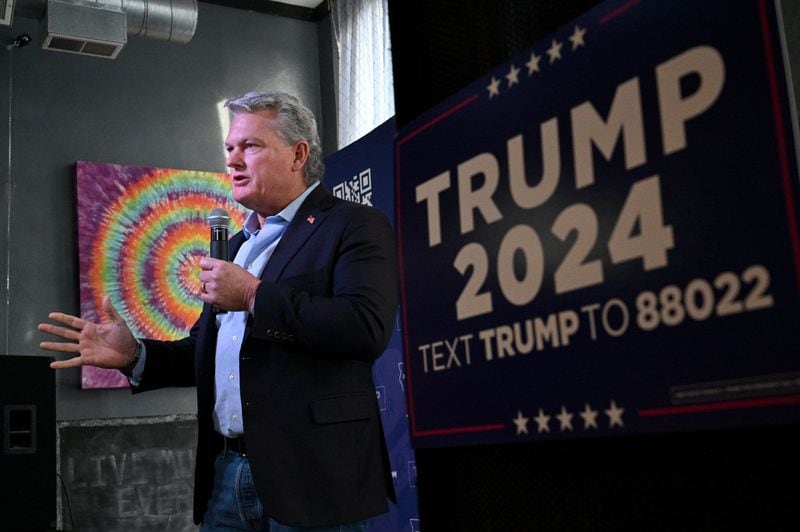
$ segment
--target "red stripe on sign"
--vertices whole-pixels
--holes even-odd
[[[471,104],[478,99],[478,95],[474,94],[458,104],[432,119],[432,120],[424,124],[398,141],[398,145],[402,144],[427,129],[431,127],[440,121],[458,111],[467,105]],[[399,168],[399,161],[398,166]]]
[[[401,139],[397,140],[395,148],[396,170],[395,178],[396,186],[395,206],[396,210],[396,223],[398,258],[398,266],[400,278],[400,286],[401,306],[403,314],[403,332],[406,384],[408,388],[408,403],[409,423],[412,436],[429,435],[433,432],[439,434],[450,434],[464,432],[475,432],[474,427],[467,427],[452,429],[445,429],[430,431],[417,431],[416,426],[416,421],[413,397],[413,388],[410,359],[410,345],[408,335],[408,328],[407,305],[403,251],[402,215],[400,185],[401,180],[400,155],[400,148],[402,144],[470,104],[478,100],[478,95],[474,94],[424,124]]]
[[[640,0],[631,0],[631,1],[610,12],[599,20],[599,24],[604,24],[617,17],[635,5],[639,3]]]
[[[494,424],[460,427],[454,427],[450,428],[426,430],[414,432],[413,435],[418,437],[444,435],[466,433],[479,432],[496,431],[505,429],[505,425],[501,423],[499,424]]]
[[[800,403],[800,395],[793,395],[789,396],[783,396],[731,401],[709,403],[669,407],[639,410],[637,414],[641,417],[651,417],[697,413],[753,408],[788,405]]]
[[[774,54],[765,2],[765,0],[759,0],[759,10],[770,89],[772,104],[778,155],[782,183],[793,252],[798,290],[800,292],[800,238],[797,227],[797,215],[794,204],[789,167],[785,130],[782,112]]]

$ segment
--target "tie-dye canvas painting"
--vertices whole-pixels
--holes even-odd
[[[223,208],[231,214],[231,229],[240,229],[247,212],[232,199],[228,175],[223,173],[140,167],[80,161],[76,164],[81,317],[95,323],[106,318],[102,308],[103,296],[108,295],[116,309],[137,337],[171,340],[185,336],[199,315],[203,303],[199,300],[198,259],[208,254],[209,240],[208,213],[215,208]],[[115,370],[106,370],[87,366],[82,368],[82,388],[115,388],[128,386],[127,378]]]

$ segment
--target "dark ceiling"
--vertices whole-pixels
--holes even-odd
[[[308,8],[281,2],[265,0],[200,0],[208,3],[251,11],[286,17],[295,19],[311,21],[317,21],[324,17],[328,12],[327,0],[320,0],[319,4],[314,8]]]

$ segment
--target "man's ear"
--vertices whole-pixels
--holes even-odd
[[[303,169],[308,158],[309,151],[309,147],[307,141],[301,140],[295,144],[294,160],[292,167],[293,170],[298,170]]]

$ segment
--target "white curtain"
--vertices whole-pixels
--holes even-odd
[[[338,50],[338,80],[337,103],[338,143],[340,149],[358,139],[394,115],[393,75],[392,70],[387,0],[334,0],[332,12],[333,28]]]

